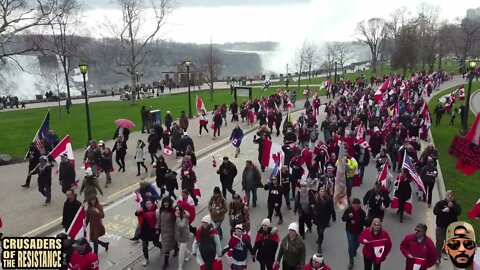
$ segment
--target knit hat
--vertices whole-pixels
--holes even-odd
[[[312,258],[313,263],[314,262],[317,262],[321,264],[322,264],[324,260],[321,254],[314,254]]]
[[[271,225],[270,219],[266,218],[262,221],[262,225],[261,223],[262,227],[263,225],[267,225],[269,228]]]
[[[295,222],[294,222],[290,224],[288,228],[288,230],[292,230],[296,232],[298,235],[299,233],[299,228],[297,223]]]
[[[217,186],[215,186],[213,192],[213,194],[221,194],[221,191],[219,187]]]
[[[243,228],[242,224],[238,224],[235,226],[235,230],[238,229],[242,230],[243,232]]]
[[[203,217],[201,221],[202,222],[209,224],[213,223],[212,222],[211,216],[209,215],[207,215]]]

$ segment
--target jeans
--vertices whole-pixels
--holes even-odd
[[[358,238],[360,234],[361,233],[352,233],[347,231],[346,234],[347,234],[348,248],[348,252],[350,261],[353,261],[354,258],[357,253],[357,250],[359,246]]]
[[[236,192],[232,189],[233,181],[225,180],[223,181],[221,181],[222,189],[222,194],[225,199],[227,195],[227,190],[233,195],[231,196],[235,195]]]
[[[250,205],[250,193],[252,193],[252,201],[253,205],[256,205],[257,199],[257,188],[252,188],[254,189],[248,190],[245,191],[246,195],[247,205]]]
[[[119,155],[117,154],[115,158],[116,162],[119,167],[118,171],[120,171],[122,168],[124,172],[125,170],[125,156]]]
[[[447,228],[445,227],[446,228],[438,227],[437,225],[435,234],[436,236],[436,243],[437,257],[440,261],[442,254],[443,252],[444,254],[443,247],[443,246],[445,239]]]
[[[360,176],[361,182],[362,183],[363,183],[363,179],[365,170],[365,166],[363,165],[359,165]]]
[[[377,264],[373,262],[374,261],[367,259],[364,255],[364,270],[372,270],[372,265],[374,270],[380,270],[381,268],[381,263]]]
[[[38,183],[38,190],[45,198],[46,196],[46,202],[50,202],[51,200],[51,183]]]
[[[223,238],[223,232],[221,226],[222,225],[222,221],[218,222],[215,222],[214,227],[218,232],[220,239],[221,241]]]
[[[319,226],[317,225],[318,242],[318,246],[320,249],[323,243],[324,237],[324,233],[325,227],[323,226]]]
[[[98,254],[98,245],[100,245],[105,248],[107,248],[105,247],[109,244],[108,242],[104,242],[98,239],[96,240],[92,240],[93,244],[93,249],[95,254]]]
[[[142,249],[144,257],[148,260],[149,258],[149,248],[148,250],[149,241],[142,240]],[[152,241],[154,245],[160,249],[162,248],[161,244],[157,238],[156,240]]]
[[[137,171],[139,175],[140,173],[140,166],[142,166],[145,170],[146,173],[148,170],[146,166],[143,161],[141,162],[136,162],[137,164]]]

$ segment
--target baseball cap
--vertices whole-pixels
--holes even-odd
[[[466,222],[462,221],[458,221],[450,224],[447,229],[446,236],[446,241],[456,238],[468,238],[475,241],[475,233],[474,229],[472,225]],[[466,230],[466,234],[455,234],[455,230],[457,230],[458,229],[464,229]]]
[[[75,243],[73,245],[74,248],[76,248],[83,245],[88,244],[88,240],[85,238],[83,237],[75,241]]]

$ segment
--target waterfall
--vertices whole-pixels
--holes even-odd
[[[0,95],[10,95],[17,96],[21,99],[34,99],[36,94],[44,94],[41,90],[44,84],[44,80],[41,75],[40,64],[39,58],[37,56],[23,55],[16,55],[11,57],[13,59],[6,58],[4,63],[0,63],[0,74],[1,78],[0,89]]]

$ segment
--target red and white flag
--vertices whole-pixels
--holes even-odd
[[[399,207],[399,200],[397,196],[398,187],[400,183],[400,178],[397,177],[397,178],[394,184],[394,197],[391,203],[391,206],[389,206],[393,209],[398,209]],[[413,211],[413,206],[411,196],[409,200],[405,202],[404,206],[404,210],[407,214],[411,215]],[[403,181],[407,181],[409,180],[405,180]]]
[[[167,145],[164,147],[163,153],[167,156],[171,156],[173,152],[173,148],[171,146]]]
[[[327,88],[328,88],[330,83],[329,84],[329,80],[325,79],[322,84],[320,88],[320,89]]]
[[[471,210],[468,214],[468,218],[472,219],[476,218],[480,218],[480,199],[479,199]]]
[[[384,83],[380,86],[378,90],[382,92],[382,93],[386,91],[387,90],[389,86],[390,80],[391,79],[387,78]]]
[[[458,89],[459,95],[459,99],[461,100],[465,100],[465,94],[464,85],[461,85]]]
[[[194,189],[193,191],[195,196],[197,197],[201,197],[201,191],[199,187],[198,186],[197,182],[195,182],[194,185]]]
[[[283,153],[283,151],[280,144],[274,143],[270,140],[268,139],[264,139],[263,142],[261,165],[267,167],[274,168],[276,164],[278,164]]]
[[[430,128],[432,121],[431,122],[431,117],[429,111],[427,102],[424,102],[424,104],[421,110],[420,111],[422,118],[422,122],[421,124],[426,126],[428,130]]]
[[[381,184],[383,188],[387,188],[388,169],[388,160],[383,164],[382,169],[377,179],[378,182],[381,183]]]
[[[134,192],[135,198],[135,203],[136,201],[140,208],[142,201],[143,203],[143,199],[141,195],[141,194],[137,191]]]
[[[204,103],[201,98],[197,95],[196,98],[196,102],[197,110],[200,112],[202,112],[202,110],[206,112],[206,109]]]
[[[61,156],[65,153],[74,167],[75,165],[75,161],[69,135],[67,135],[61,140],[55,148],[51,151],[49,155],[58,163],[56,164],[60,164],[61,160]]]
[[[78,210],[70,226],[67,231],[68,236],[73,239],[78,239],[84,237],[86,237],[86,223],[85,225],[86,219],[86,214],[85,207],[82,205]]]
[[[406,81],[405,80],[401,82],[403,83],[400,85],[400,90],[402,91],[406,89],[407,87]]]
[[[365,134],[365,130],[363,122],[360,122],[359,126],[358,127],[356,136],[355,140],[355,144],[359,144],[362,147],[366,149],[370,149],[370,147],[368,143],[365,139],[364,134]]]
[[[215,168],[217,167],[217,163],[214,156],[213,158],[212,156],[212,167]]]

